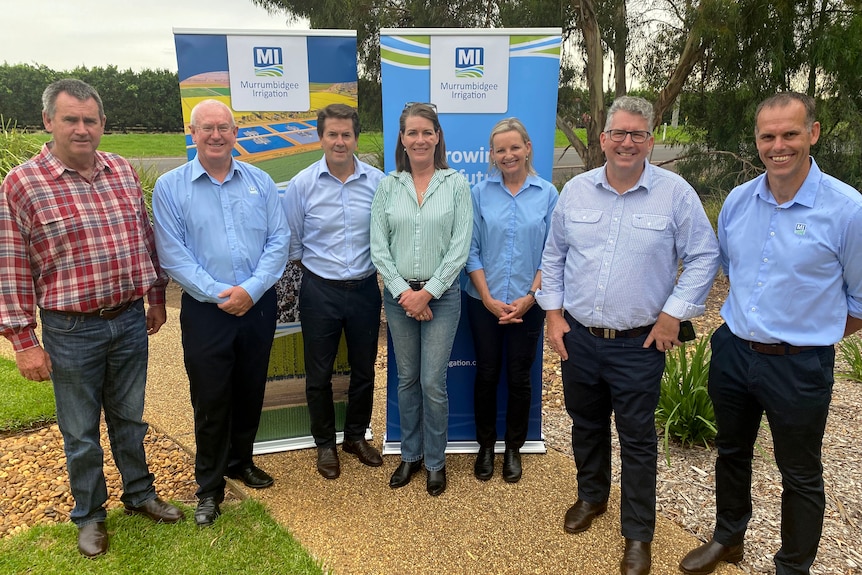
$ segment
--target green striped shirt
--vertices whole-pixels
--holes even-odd
[[[380,273],[389,292],[396,298],[410,288],[406,280],[428,280],[425,289],[438,299],[456,280],[467,259],[472,233],[472,204],[469,183],[460,173],[452,169],[437,169],[431,179],[421,207],[418,202],[412,176],[409,172],[392,172],[379,183],[372,205],[371,224],[371,258]]]

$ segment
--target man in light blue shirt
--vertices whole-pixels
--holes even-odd
[[[381,297],[376,271],[370,256],[370,218],[372,201],[378,184],[385,174],[355,157],[360,127],[356,109],[343,104],[331,104],[318,112],[317,130],[325,157],[299,173],[291,180],[283,201],[291,233],[289,260],[301,263],[303,270],[299,301],[306,371],[306,393],[312,433],[318,450],[317,469],[326,479],[335,479],[341,474],[337,449],[332,375],[342,333],[346,340],[350,373],[342,450],[356,455],[363,464],[374,467],[382,465],[381,453],[364,439],[372,413],[374,380],[380,322]]]
[[[821,447],[832,394],[835,342],[862,328],[862,197],[857,190],[820,171],[809,151],[821,134],[812,97],[784,91],[760,103],[755,116],[755,142],[766,173],[734,189],[727,198],[718,219],[721,264],[730,281],[730,292],[720,312],[726,323],[713,334],[709,385],[718,427],[716,473],[716,523],[712,540],[689,553],[679,566],[687,574],[711,573],[720,561],[737,562],[743,558],[743,540],[751,512],[751,460],[762,416],[765,412],[773,440],[775,461],[782,476],[782,546],[774,556],[777,575],[808,574],[817,552],[825,507]]]
[[[290,235],[274,182],[263,170],[231,158],[238,131],[230,108],[217,100],[204,100],[191,111],[190,131],[197,148],[197,158],[157,179],[153,197],[156,243],[163,269],[184,289],[180,319],[185,362],[195,419],[197,497],[199,501],[194,517],[199,526],[211,525],[220,513],[219,506],[224,497],[225,475],[242,480],[248,487],[263,488],[273,484],[273,478],[253,464],[252,451],[262,408],[270,352],[276,324],[276,298],[274,285],[284,271]]]
[[[606,512],[611,476],[610,414],[613,410],[621,446],[622,476],[621,525],[626,544],[620,567],[622,575],[645,575],[651,568],[651,545],[655,524],[657,441],[654,417],[667,350],[681,343],[678,337],[680,321],[700,315],[718,267],[718,243],[696,192],[683,179],[646,161],[653,144],[653,106],[641,98],[621,97],[612,104],[601,140],[606,165],[575,177],[565,185],[552,218],[551,229],[542,258],[542,287],[536,300],[547,313],[547,336],[552,348],[560,354],[566,407],[573,421],[572,440],[578,475],[578,501],[567,511],[563,528],[571,534],[588,530],[594,517]],[[679,262],[684,268],[677,279]]]

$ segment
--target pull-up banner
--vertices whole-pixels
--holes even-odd
[[[394,153],[399,131],[399,117],[407,102],[427,102],[436,105],[445,139],[448,165],[465,175],[472,187],[487,177],[489,165],[489,135],[492,128],[501,119],[514,116],[522,121],[531,137],[534,167],[542,178],[552,182],[553,154],[560,61],[561,28],[535,29],[384,29],[380,30],[385,160],[387,172],[395,169]],[[462,313],[448,368],[449,422],[449,452],[470,452],[477,450],[473,409],[473,385],[475,374],[475,355],[466,312]],[[542,341],[540,337],[536,360],[531,370],[532,394],[528,438],[522,452],[545,452],[541,431],[541,395]],[[390,343],[388,353],[387,424],[384,453],[400,452],[400,431],[397,392],[396,360]],[[504,369],[498,397],[498,436],[503,438],[505,427],[506,391]],[[462,284],[469,280],[462,274]]]
[[[196,149],[188,129],[192,107],[204,99],[217,99],[232,109],[239,133],[232,157],[254,164],[270,174],[282,193],[294,175],[323,156],[317,132],[317,112],[333,102],[357,107],[356,32],[342,30],[270,31],[174,29],[188,160],[195,157]],[[305,371],[298,303],[301,270],[289,262],[284,275],[276,285],[278,297],[278,322],[270,360],[264,407],[254,449],[255,454],[314,446],[305,395]],[[349,367],[343,339],[336,360],[333,382],[337,429],[342,430],[346,408]]]

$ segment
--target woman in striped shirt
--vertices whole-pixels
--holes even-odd
[[[469,184],[465,178],[447,165],[443,133],[433,104],[409,103],[399,119],[399,136],[395,155],[397,168],[379,183],[372,206],[371,231],[371,257],[385,283],[384,306],[397,360],[402,462],[390,478],[390,487],[398,488],[408,484],[412,476],[422,468],[423,459],[427,472],[427,492],[435,497],[446,489],[445,453],[448,425],[447,367],[460,315],[460,292],[458,276],[466,261],[472,233],[472,207]]]

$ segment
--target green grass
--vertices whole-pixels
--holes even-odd
[[[5,358],[0,358],[0,410],[0,432],[13,432],[33,428],[54,421],[56,416],[53,388],[51,382],[35,382],[27,380],[20,375],[15,362]]]
[[[246,500],[240,503],[223,505],[223,514],[211,528],[199,529],[192,518],[193,508],[185,507],[187,519],[174,525],[156,524],[142,516],[127,516],[120,510],[110,511],[106,524],[110,537],[110,546],[107,554],[92,560],[82,557],[77,550],[77,529],[71,523],[35,527],[10,539],[0,541],[0,574],[16,574],[65,575],[70,573],[147,575],[255,573],[323,574],[319,561],[311,557],[288,532],[274,521],[262,504],[253,500]]]
[[[186,157],[185,135],[181,133],[134,133],[130,134],[104,134],[98,149],[104,152],[116,153],[126,158],[147,157]],[[52,138],[50,133],[41,132],[32,135],[41,143],[47,142]]]

